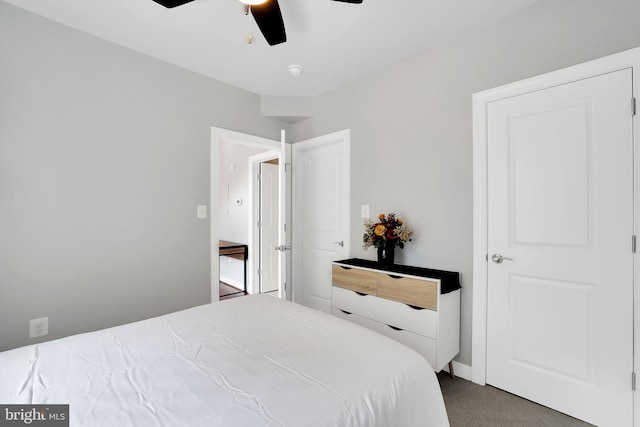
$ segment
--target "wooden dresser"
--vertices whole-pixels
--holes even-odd
[[[332,314],[369,328],[409,346],[425,357],[435,371],[439,371],[459,353],[460,315],[460,286],[459,273],[398,265],[388,269],[380,268],[376,262],[358,259],[335,261],[332,266]]]

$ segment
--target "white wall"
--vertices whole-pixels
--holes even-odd
[[[220,187],[221,205],[219,211],[220,239],[248,244],[249,232],[248,228],[249,214],[249,169],[248,162],[250,157],[268,150],[226,141],[221,141],[219,146],[220,160]],[[236,199],[241,199],[243,204],[237,204]],[[226,200],[227,187],[229,200]]]
[[[28,339],[28,319],[49,316],[49,339],[133,321],[210,302],[210,221],[196,219],[196,204],[209,205],[211,125],[278,140],[285,123],[259,116],[259,96],[104,41],[0,2],[0,350],[41,341]],[[209,209],[217,213],[217,199]]]
[[[390,67],[316,98],[314,109],[316,116],[293,125],[292,140],[301,140],[347,128],[352,129],[352,256],[374,259],[374,251],[361,251],[362,225],[360,215],[360,204],[371,204],[371,214],[394,212],[402,216],[407,224],[415,229],[414,241],[397,254],[399,263],[461,272],[462,281],[461,351],[457,360],[465,364],[471,364],[472,232],[472,125],[471,96],[475,92],[572,65],[631,48],[640,46],[640,0],[543,0],[535,5],[500,21],[488,28],[461,36],[458,40]]]

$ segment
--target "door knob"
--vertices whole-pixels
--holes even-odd
[[[342,247],[344,247],[344,241],[340,241],[338,242],[332,242],[333,244],[337,244]]]
[[[494,263],[499,264],[503,262],[504,260],[513,261],[513,259],[511,258],[504,257],[500,254],[493,254],[491,258],[491,259]]]

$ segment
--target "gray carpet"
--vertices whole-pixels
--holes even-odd
[[[518,427],[522,426],[531,427],[587,427],[592,425],[490,386],[481,386],[460,378],[451,379],[448,373],[442,371],[438,375],[449,417],[451,427]]]

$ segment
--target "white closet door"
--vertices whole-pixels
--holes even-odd
[[[633,147],[630,102],[632,91],[632,70],[627,69],[490,103],[488,109],[488,264],[487,383],[600,426],[632,426],[633,316],[633,256],[631,248],[633,229]]]
[[[293,251],[295,268],[294,277],[295,300],[313,308],[331,313],[331,262],[348,256],[349,213],[349,149],[350,143],[348,130],[293,144],[293,197],[294,211],[293,215],[294,237]]]

